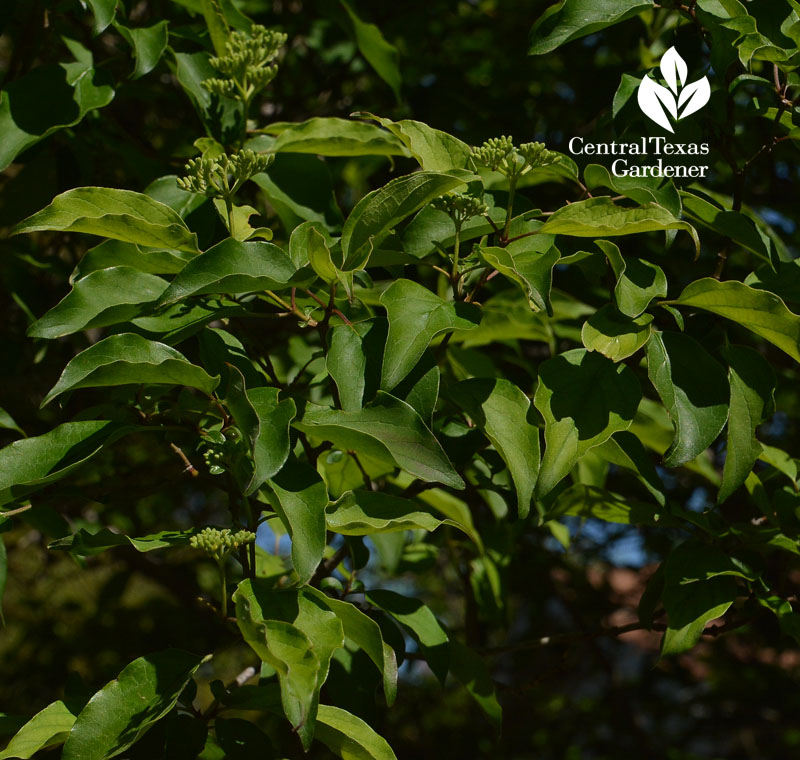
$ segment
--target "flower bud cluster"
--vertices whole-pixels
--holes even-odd
[[[257,25],[253,25],[249,33],[237,31],[233,32],[226,43],[225,55],[210,58],[210,63],[226,78],[211,78],[202,82],[202,86],[210,92],[222,96],[234,96],[238,93],[248,102],[256,93],[262,90],[275,78],[278,68],[276,64],[272,63],[287,40],[286,34]]]
[[[534,169],[557,163],[561,160],[562,156],[553,151],[547,150],[544,143],[538,142],[525,143],[516,148],[510,137],[504,136],[499,138],[492,138],[479,147],[472,150],[472,156],[475,160],[493,170],[501,173],[509,179],[519,177]]]
[[[222,562],[231,552],[254,541],[256,537],[254,533],[244,530],[234,533],[229,529],[218,529],[207,527],[190,538],[190,544],[193,548],[200,549],[218,562]]]
[[[473,217],[483,215],[488,212],[488,207],[481,199],[465,194],[454,192],[450,192],[435,199],[430,203],[433,207],[446,213],[451,217],[459,228],[464,222]]]
[[[185,166],[186,176],[178,179],[177,183],[180,188],[189,192],[204,194],[210,197],[231,197],[242,184],[253,176],[266,170],[274,160],[274,154],[258,154],[251,150],[245,149],[231,155],[224,153],[214,158],[198,158],[190,160]]]

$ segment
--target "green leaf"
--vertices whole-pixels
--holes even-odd
[[[768,234],[757,226],[755,222],[743,213],[725,209],[693,193],[681,191],[684,210],[689,219],[706,227],[733,241],[768,262],[778,262],[779,257],[774,244]]]
[[[42,66],[11,82],[0,93],[0,132],[3,136],[0,146],[0,171],[6,169],[22,152],[59,130],[76,125],[91,111],[104,107],[112,101],[115,93],[107,78],[93,69],[90,63],[77,62]]]
[[[370,658],[382,674],[384,691],[387,705],[391,706],[396,699],[398,677],[395,651],[384,641],[380,626],[371,618],[352,603],[328,597],[323,593],[312,587],[308,587],[306,592],[322,602],[337,615],[342,624],[344,636],[362,649]]]
[[[230,372],[229,388],[225,400],[233,415],[237,425],[244,435],[253,457],[253,472],[244,488],[244,495],[249,496],[281,469],[287,460],[290,452],[289,427],[297,412],[293,399],[278,400],[279,389],[271,387],[247,388],[241,371],[233,365],[228,365]]]
[[[540,229],[541,233],[558,234],[580,237],[617,236],[635,234],[652,231],[677,230],[686,230],[695,242],[696,249],[699,253],[699,239],[695,230],[691,225],[678,219],[668,210],[654,203],[650,203],[634,208],[617,206],[609,197],[603,196],[573,203],[562,207],[550,216]]]
[[[112,548],[123,546],[131,546],[141,553],[176,546],[188,545],[190,537],[194,534],[195,530],[177,531],[165,531],[140,537],[133,537],[113,532],[107,528],[103,528],[96,532],[90,532],[85,529],[81,529],[76,533],[56,540],[47,545],[49,549],[58,550],[65,550],[80,556],[92,556]]]
[[[346,492],[326,509],[326,517],[328,529],[336,533],[347,535],[368,535],[418,529],[432,531],[441,526],[443,522],[411,500],[381,492],[358,490]]]
[[[362,21],[346,0],[339,0],[346,11],[355,40],[360,52],[382,80],[390,86],[399,103],[401,97],[400,92],[402,80],[398,62],[399,55],[397,49],[386,40],[380,30],[376,25]]]
[[[725,369],[694,339],[682,333],[653,332],[647,345],[648,375],[675,426],[675,438],[664,456],[664,463],[671,467],[689,462],[710,446],[720,433],[727,419],[729,394]]]
[[[455,639],[451,639],[449,669],[453,676],[463,684],[489,720],[499,730],[502,724],[503,710],[497,699],[493,681],[487,664],[481,656]]]
[[[721,576],[705,581],[683,585],[666,582],[662,597],[668,618],[668,626],[662,642],[662,656],[676,655],[691,650],[700,639],[707,623],[725,614],[737,596],[737,585],[732,577]]]
[[[552,271],[560,256],[559,252],[553,245],[549,236],[532,236],[511,243],[505,248],[494,247],[480,248],[480,256],[484,261],[520,287],[532,309],[552,314],[552,308],[550,304],[550,292],[552,285]]]
[[[8,575],[8,565],[7,552],[3,538],[0,532],[0,627],[5,626],[5,621],[2,606]],[[0,512],[0,527],[1,529],[5,520]]]
[[[313,596],[295,591],[274,592],[269,581],[248,579],[241,582],[234,595],[239,627],[246,641],[262,659],[276,670],[281,688],[281,699],[285,714],[300,736],[304,749],[308,749],[312,739],[319,698],[319,692],[327,677],[331,658],[335,650],[344,644],[344,634],[341,622],[325,603]]]
[[[135,61],[135,67],[130,79],[138,79],[153,70],[160,60],[167,47],[169,21],[164,20],[147,27],[130,28],[116,23],[115,28],[123,36],[133,49]]]
[[[42,407],[63,393],[81,388],[138,384],[183,385],[188,387],[199,388],[209,395],[219,383],[219,377],[211,377],[202,368],[192,364],[178,351],[164,344],[150,341],[135,334],[124,333],[105,338],[77,355],[67,364],[55,386],[50,390],[42,402]]]
[[[681,197],[672,180],[656,177],[635,177],[625,176],[619,177],[612,175],[606,167],[598,164],[589,164],[584,171],[584,182],[589,189],[604,187],[611,189],[617,194],[623,195],[643,205],[652,202],[658,204],[677,217],[681,211]]]
[[[316,117],[300,123],[278,122],[269,125],[261,131],[278,136],[271,150],[276,153],[308,153],[327,156],[358,156],[371,155],[404,156],[408,154],[403,144],[398,138],[374,125],[362,122],[330,117]]]
[[[632,422],[641,398],[641,390],[635,374],[623,364],[616,364],[599,354],[581,349],[574,349],[546,361],[539,367],[539,381],[533,402],[545,418],[545,451],[540,470],[536,493],[544,497],[565,476],[586,451],[608,440],[613,433],[627,429]]]
[[[120,266],[129,267],[149,274],[177,274],[192,257],[190,253],[141,247],[134,244],[115,240],[107,240],[86,252],[71,275],[70,282],[75,282],[96,271]]]
[[[366,195],[355,207],[344,224],[341,242],[344,255],[344,271],[361,269],[367,262],[376,240],[387,233],[403,220],[437,197],[465,183],[463,179],[449,174],[433,172],[418,172],[392,180],[383,187]]]
[[[721,282],[712,278],[703,278],[688,285],[677,300],[669,303],[700,308],[731,320],[739,324],[770,342],[789,355],[796,361],[800,363],[800,316],[790,312],[779,297],[767,291],[754,289],[738,281]]]
[[[327,705],[320,705],[318,713],[314,738],[326,745],[333,753],[344,760],[398,760],[388,743],[360,718],[340,708]]]
[[[514,384],[504,379],[484,379],[474,378],[459,383],[451,389],[450,394],[455,401],[485,434],[508,467],[515,486],[519,517],[524,518],[528,515],[539,469],[540,449],[539,431],[533,420],[533,414],[529,398]]]
[[[623,524],[655,524],[655,511],[652,506],[633,500],[629,496],[616,494],[602,488],[576,483],[562,492],[547,515],[548,520],[565,515],[598,519],[607,522]]]
[[[649,339],[653,318],[652,314],[643,314],[632,319],[620,313],[615,306],[608,304],[599,310],[582,325],[581,338],[584,346],[590,351],[598,351],[613,361],[618,362],[636,353]]]
[[[17,432],[24,437],[25,433],[15,420],[4,408],[0,407],[0,429],[11,430]]]
[[[0,505],[6,504],[67,475],[119,438],[137,428],[105,420],[64,423],[43,435],[19,440],[0,450]]]
[[[77,717],[64,747],[62,760],[104,760],[123,753],[140,739],[155,723],[165,717],[174,707],[181,693],[206,658],[175,649],[170,649],[138,658],[125,667],[116,679],[110,682],[93,696]]]
[[[39,712],[23,725],[11,740],[5,750],[0,753],[0,760],[15,758],[26,760],[33,757],[39,752],[64,743],[76,719],[76,711],[71,710],[63,701],[56,701]]]
[[[535,24],[531,32],[531,44],[529,55],[541,55],[550,52],[558,47],[571,41],[600,31],[606,28],[632,18],[642,12],[653,8],[653,0],[640,0],[632,2],[628,0],[560,0],[545,11]]]
[[[241,242],[228,238],[192,259],[174,279],[158,301],[158,308],[192,297],[207,294],[236,294],[284,289],[291,286],[297,271],[288,255],[275,245],[265,242]]]
[[[405,596],[386,589],[374,589],[366,593],[367,601],[391,615],[418,642],[420,650],[431,669],[440,682],[444,683],[449,667],[449,638],[430,609],[417,599]]]
[[[146,246],[194,252],[198,251],[196,235],[189,231],[181,217],[171,208],[143,194],[119,189],[95,187],[83,187],[67,191],[56,197],[49,206],[23,221],[13,229],[12,234],[21,234],[44,230],[53,230],[86,233]]]
[[[310,155],[281,153],[276,155],[275,160],[266,172],[257,175],[251,179],[263,190],[264,195],[279,217],[287,235],[299,224],[305,221],[319,222],[332,232],[341,228],[342,215],[336,203],[331,173],[327,164],[316,156]]]
[[[371,361],[374,356],[381,356],[384,346],[386,331],[377,320],[373,319],[349,325],[340,325],[333,328],[329,341],[329,349],[326,359],[326,367],[337,388],[341,407],[344,411],[351,412],[361,409],[365,397],[369,398],[370,389],[373,395],[379,384],[379,374],[380,368],[377,362]],[[377,376],[370,377],[371,373]]]
[[[656,500],[660,506],[664,507],[666,500],[663,484],[651,459],[638,437],[629,431],[622,431],[615,434],[604,443],[591,450],[608,462],[615,465],[632,471]]]
[[[122,266],[95,271],[74,283],[70,292],[54,307],[28,328],[28,335],[32,337],[54,339],[86,329],[126,322],[144,311],[155,302],[167,287],[167,282],[159,277]]]
[[[358,112],[355,116],[374,120],[390,131],[418,162],[423,170],[437,172],[446,172],[452,169],[468,169],[471,151],[468,145],[448,133],[435,129],[422,122],[411,120],[394,121],[365,112]]]
[[[383,358],[381,377],[381,387],[385,390],[391,390],[402,381],[415,366],[432,340],[441,333],[453,330],[471,330],[480,323],[480,308],[472,304],[448,302],[426,288],[409,280],[402,279],[394,282],[381,296],[381,303],[386,309],[389,322],[389,330]]]
[[[770,364],[755,349],[739,346],[728,346],[724,354],[729,364],[730,404],[728,419],[726,454],[721,485],[717,501],[721,504],[744,482],[762,452],[762,447],[755,437],[756,428],[774,408],[775,374]]]
[[[95,35],[99,34],[107,28],[111,24],[115,17],[118,0],[86,0],[91,9],[95,17],[94,32]]]
[[[624,258],[616,245],[609,241],[599,240],[595,243],[607,257],[617,281],[614,291],[614,299],[620,312],[630,317],[638,317],[649,305],[654,298],[667,296],[667,277],[659,266],[635,257]]]
[[[325,510],[328,503],[328,496],[325,484],[315,469],[307,465],[298,463],[290,463],[271,479],[270,484],[276,498],[275,509],[289,534],[292,542],[291,552],[293,565],[301,584],[306,584],[311,580],[323,556],[326,544],[326,525]]]
[[[410,405],[380,390],[375,400],[362,409],[352,412],[330,409],[309,407],[301,420],[295,422],[295,427],[320,440],[328,440],[342,450],[355,450],[397,466],[427,482],[439,482],[456,489],[464,488],[464,482],[455,471],[439,443]]]
[[[337,249],[337,255],[333,256],[331,250],[335,245],[335,241],[328,233],[324,226],[317,222],[304,222],[293,230],[290,239],[289,249],[290,257],[295,265],[299,268],[307,262],[319,277],[328,284],[338,282],[340,269],[342,264],[341,252]]]
[[[227,20],[218,0],[202,0],[202,11],[216,55],[219,56],[224,56],[226,52],[226,44],[229,38],[230,32]]]

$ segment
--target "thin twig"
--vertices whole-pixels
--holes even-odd
[[[198,470],[194,467],[188,458],[180,447],[173,443],[169,443],[171,448],[179,457],[185,466],[184,472],[188,473],[193,477],[197,477],[199,474]]]

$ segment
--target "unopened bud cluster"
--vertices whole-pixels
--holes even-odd
[[[516,148],[511,138],[507,136],[498,138],[492,138],[479,147],[472,150],[472,156],[475,160],[493,170],[501,173],[509,178],[521,176],[531,170],[559,162],[562,157],[558,153],[548,150],[542,142],[525,143]]]
[[[231,197],[245,181],[267,169],[274,160],[274,154],[258,154],[246,148],[230,155],[224,153],[214,158],[198,158],[190,160],[185,166],[186,176],[178,179],[177,183],[180,188],[189,192],[204,194],[210,197]]]
[[[206,527],[199,533],[190,538],[190,544],[193,548],[200,549],[218,562],[222,562],[231,552],[254,541],[256,537],[254,533],[244,530],[234,533],[229,529],[218,529]]]
[[[202,86],[211,93],[223,96],[234,96],[238,94],[246,100],[250,100],[254,95],[265,88],[276,77],[278,66],[272,62],[287,39],[287,35],[258,25],[253,25],[249,33],[237,31],[232,33],[225,46],[226,50],[224,55],[211,58],[210,63],[226,78],[211,78],[202,82]]]
[[[433,200],[431,204],[433,207],[446,213],[452,218],[458,227],[470,218],[488,213],[488,207],[481,199],[465,194],[455,192],[451,192]]]

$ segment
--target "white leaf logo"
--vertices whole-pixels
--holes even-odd
[[[670,132],[675,133],[670,118],[674,121],[682,119],[701,109],[710,99],[710,84],[706,76],[686,86],[688,66],[673,45],[663,56],[660,65],[661,74],[669,87],[658,84],[649,75],[645,76],[639,87],[637,97],[640,108],[646,116]]]

